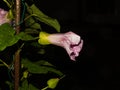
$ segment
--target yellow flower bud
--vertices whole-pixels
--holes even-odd
[[[38,43],[43,45],[47,45],[51,43],[49,42],[48,38],[49,34],[45,32],[40,32],[39,34],[39,38]]]

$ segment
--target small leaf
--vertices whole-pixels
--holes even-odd
[[[28,71],[24,71],[23,73],[23,77],[26,78],[28,77]]]
[[[54,89],[57,85],[59,81],[59,78],[51,78],[53,79],[49,79],[47,82],[49,88]]]
[[[13,19],[14,19],[13,13],[11,8],[8,13],[8,17],[7,15],[8,19],[12,20]]]
[[[57,20],[50,17],[46,15],[41,11],[33,4],[34,5],[31,5],[30,9],[28,6],[28,11],[30,14],[34,14],[36,17],[35,18],[40,21],[54,28],[59,32],[60,32],[60,25],[58,21]]]

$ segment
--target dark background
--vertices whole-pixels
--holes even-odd
[[[120,77],[119,79],[120,73],[120,65],[119,60],[115,57],[118,57],[116,53],[118,50],[119,43],[117,43],[119,39],[119,33],[120,25],[119,27],[120,21],[120,1],[118,0],[49,0],[45,1],[41,0],[41,3],[36,3],[44,13],[54,18],[57,18],[61,25],[61,32],[66,32],[71,30],[72,31],[80,35],[81,37],[84,41],[84,45],[79,57],[78,57],[76,62],[72,62],[69,58],[64,50],[58,47],[58,48],[54,50],[54,55],[49,57],[53,58],[52,59],[54,64],[62,71],[66,74],[66,77],[62,80],[60,82],[56,90],[120,90]]]
[[[119,59],[117,59],[117,53],[119,45],[118,40],[119,42],[119,33],[120,25],[119,27],[120,21],[120,0],[39,0],[33,0],[35,1],[37,6],[46,14],[51,17],[56,18],[59,22],[61,26],[61,32],[65,32],[72,31],[80,35],[81,37],[84,41],[84,45],[79,57],[76,58],[76,62],[71,61],[68,56],[64,49],[57,47],[56,46],[51,48],[53,54],[48,55],[49,57],[49,61],[55,65],[57,66],[57,68],[66,74],[65,78],[61,80],[56,89],[57,90],[120,90],[120,66]]]

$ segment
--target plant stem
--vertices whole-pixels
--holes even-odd
[[[14,90],[18,90],[19,88],[19,79],[20,77],[19,76],[20,72],[19,74],[20,68],[20,49],[18,49],[15,53],[14,63],[15,77],[14,76],[15,80],[14,86],[15,84],[14,89]],[[15,18],[15,22],[16,28],[15,26],[16,34],[19,34],[20,30],[20,24],[19,26],[20,18],[20,8],[21,2],[20,1],[22,0],[16,0],[16,6],[15,4],[16,8],[15,6],[16,12],[15,10],[16,14]]]
[[[21,2],[20,1],[22,0],[16,0],[16,12],[15,10],[16,14],[15,19],[16,28],[15,26],[16,30],[16,34],[19,34],[20,30],[20,23],[19,25],[20,21],[20,8]]]
[[[2,62],[4,66],[6,66],[9,70],[9,65],[2,60],[0,58],[0,62]]]
[[[40,90],[44,90],[48,89],[48,86],[42,89]]]
[[[15,77],[15,90],[18,90],[19,86],[19,79],[20,77],[19,76],[20,72],[19,74],[20,68],[20,50],[17,50],[15,53],[15,58],[14,65],[15,75],[14,79]]]

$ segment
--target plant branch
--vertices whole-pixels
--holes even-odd
[[[15,73],[15,81],[14,86],[15,84],[14,89],[14,90],[18,90],[19,88],[19,80],[20,76],[19,78],[20,71],[19,73],[20,69],[20,49],[18,49],[15,53],[14,63]],[[20,24],[19,26],[20,18],[20,10],[21,2],[20,1],[22,0],[16,0],[16,4],[15,7],[16,5],[15,10],[16,8],[15,12],[16,12],[15,20],[16,28],[15,26],[16,34],[18,34],[20,33]]]

